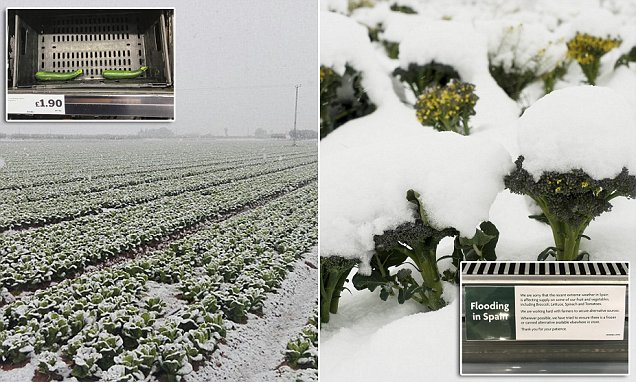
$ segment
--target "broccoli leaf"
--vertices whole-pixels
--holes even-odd
[[[411,189],[407,190],[406,200],[416,205],[419,218],[425,223],[428,223],[428,217],[423,204],[419,199],[420,195],[419,193]]]

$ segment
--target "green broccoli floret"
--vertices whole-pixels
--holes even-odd
[[[438,242],[444,237],[457,235],[457,231],[453,228],[438,230],[428,225],[424,224],[420,218],[414,222],[404,223],[393,230],[385,231],[382,235],[374,235],[375,251],[385,251],[394,249],[396,247],[404,247],[403,243],[411,247],[416,246],[423,240],[430,240],[434,242]]]
[[[610,211],[612,207],[610,200],[620,196],[631,198],[636,198],[636,177],[630,174],[626,167],[614,178],[594,179],[582,170],[577,169],[564,173],[551,171],[543,173],[537,182],[523,167],[524,156],[520,156],[515,163],[517,168],[504,178],[505,185],[511,192],[530,196],[542,210],[543,215],[535,217],[539,220],[548,222],[552,229],[555,242],[555,247],[542,252],[539,259],[544,259],[549,255],[554,255],[557,260],[575,260],[584,258],[587,253],[579,253],[580,240],[585,230],[592,220],[604,212]]]
[[[452,227],[441,229],[433,228],[429,223],[424,206],[419,199],[419,194],[410,189],[407,193],[407,200],[414,204],[417,213],[414,221],[401,224],[394,229],[385,231],[382,235],[374,235],[375,253],[370,262],[371,270],[370,276],[357,273],[353,278],[353,285],[360,290],[365,289],[374,290],[380,287],[380,298],[385,300],[397,291],[398,302],[402,303],[409,299],[413,299],[433,310],[439,309],[446,305],[442,297],[443,289],[437,263],[437,256],[436,251],[438,243],[445,237],[458,235],[458,231]],[[402,269],[395,274],[391,274],[389,268],[403,264],[407,259],[411,260],[416,269],[421,275],[423,280],[421,286],[411,275],[411,270],[406,268]]]
[[[371,263],[372,269],[398,289],[398,301],[401,303],[411,298],[425,305],[432,310],[438,310],[447,304],[442,298],[443,289],[440,274],[437,264],[437,246],[444,237],[456,236],[458,232],[455,228],[436,229],[420,218],[416,218],[415,222],[404,223],[392,230],[386,231],[382,234],[374,236],[375,254]],[[387,268],[402,264],[407,258],[411,260],[421,275],[423,280],[422,285],[418,285],[416,281],[410,276],[410,270],[404,269],[392,276]],[[368,288],[373,285],[363,285]],[[358,281],[354,278],[354,285]],[[391,294],[388,289],[385,293]],[[401,271],[409,271],[407,274]]]
[[[357,260],[347,259],[337,256],[330,257],[321,257],[320,262],[320,281],[321,305],[320,310],[321,322],[329,322],[330,313],[336,314],[337,313],[340,296],[348,276],[352,269],[358,262]]]
[[[434,86],[438,86],[442,87],[447,85],[452,80],[461,80],[459,73],[451,66],[433,61],[424,65],[410,63],[407,69],[400,68],[394,69],[393,76],[399,78],[399,80],[406,83],[413,92],[417,99],[425,92],[427,88]]]

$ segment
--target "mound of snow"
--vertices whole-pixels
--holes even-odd
[[[555,91],[540,99],[525,111],[519,122],[518,140],[520,153],[525,157],[524,166],[537,180],[544,171],[567,172],[574,169],[582,169],[595,179],[599,179],[616,176],[625,167],[636,172],[636,152],[633,147],[636,140],[636,121],[629,103],[620,94],[609,88],[594,86],[576,86]]]
[[[377,24],[382,23],[384,30],[380,37],[389,41],[400,42],[410,35],[424,24],[431,22],[438,22],[439,18],[436,19],[429,13],[423,15],[417,14],[407,14],[396,12],[381,12],[381,7],[379,6],[365,13],[361,12],[355,15],[357,19],[366,23],[372,20]]]
[[[563,27],[566,37],[571,38],[575,36],[577,32],[584,33],[599,37],[617,37],[617,33],[621,26],[620,19],[607,9],[599,8],[592,9],[585,9],[567,25]]]
[[[478,75],[488,74],[488,63],[486,39],[469,24],[449,21],[428,21],[404,37],[400,44],[399,62],[401,67],[406,69],[412,63],[424,65],[432,61],[453,66],[465,81],[473,81]]]
[[[447,381],[458,374],[458,306],[456,302],[438,311],[414,314],[394,321],[378,328],[370,335],[362,337],[348,332],[348,328],[340,331],[338,335],[321,341],[321,361],[330,367],[323,367],[320,372],[321,381],[349,381],[353,382],[386,381],[424,381],[422,371],[427,370],[434,377],[430,380]]]
[[[599,81],[599,84],[612,89],[624,96],[631,106],[631,110],[636,118],[636,72],[633,70],[625,66],[620,66],[609,75]],[[636,68],[636,64],[632,63],[629,66]]]
[[[467,137],[454,133],[438,133],[414,123],[397,124],[390,119],[391,111],[383,111],[367,117],[362,122],[343,126],[321,142],[321,201],[320,206],[321,256],[337,256],[361,259],[363,272],[374,248],[373,236],[414,219],[412,205],[405,198],[408,188],[419,192],[432,225],[438,228],[453,227],[459,230],[463,236],[471,237],[475,232],[475,228],[481,221],[488,220],[490,207],[497,194],[503,189],[503,176],[511,170],[510,155],[498,144],[472,136]]]

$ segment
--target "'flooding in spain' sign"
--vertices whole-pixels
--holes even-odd
[[[479,286],[467,286],[465,288],[466,340],[622,340],[624,335],[625,299],[626,285],[602,285],[596,286],[582,285],[560,286],[551,285]]]

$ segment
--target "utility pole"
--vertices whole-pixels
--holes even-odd
[[[296,146],[297,135],[297,131],[296,127],[297,123],[297,114],[298,94],[298,90],[300,86],[301,88],[301,84],[297,84],[296,86],[295,84],[295,103],[294,122],[294,129],[293,146]]]

